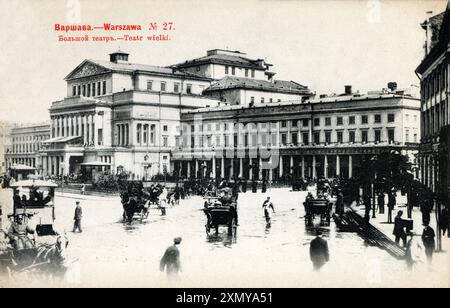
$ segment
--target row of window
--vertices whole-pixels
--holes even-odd
[[[43,148],[41,143],[39,142],[40,143],[28,144],[14,144],[12,147],[13,153],[33,153],[42,149]]]
[[[151,144],[149,145],[155,144],[156,140],[156,124],[144,124],[138,123],[136,126],[136,140],[137,144],[146,144],[144,145]],[[116,144],[121,145],[128,146],[129,144],[128,134],[129,134],[128,124],[120,124],[116,126],[117,134],[117,140]],[[167,147],[169,146],[168,141],[168,136],[162,136],[162,146]],[[168,133],[168,125],[163,125],[162,127],[163,133]]]
[[[255,98],[256,97],[252,96],[250,98],[250,104],[252,104],[252,106],[255,102]],[[265,102],[265,97],[261,97],[260,100],[261,103],[265,103],[266,101]],[[274,101],[273,98],[269,98],[268,102],[271,103],[275,102]],[[281,102],[281,99],[277,99],[277,102]]]
[[[30,136],[32,135],[26,135],[28,136],[13,137],[12,140],[14,142],[18,142],[35,141],[39,141],[48,139],[50,137],[47,135],[36,135]]]
[[[299,120],[284,120],[280,121],[280,128],[287,128],[289,124],[291,127],[296,128],[300,126],[304,127],[308,127],[310,120],[308,119],[303,119]],[[324,120],[324,126],[332,126],[332,117],[326,117],[324,118],[314,118],[313,123],[315,127],[321,126]],[[228,123],[215,123],[215,131],[220,131],[222,127],[224,131],[228,130],[233,126]],[[210,124],[204,124],[203,127],[200,124],[197,128],[197,132],[208,131],[212,131],[213,124],[209,123]],[[344,126],[344,117],[339,115],[336,119],[336,126]],[[373,123],[378,124],[382,123],[382,114],[375,114]],[[369,116],[367,115],[360,116],[361,124],[369,124]],[[395,114],[387,114],[387,123],[395,123]],[[348,125],[356,125],[356,116],[348,116]],[[268,124],[264,123],[259,123],[258,125],[260,129],[266,129]],[[272,128],[276,128],[278,122],[272,122],[271,125]],[[195,126],[191,125],[190,131],[194,133]],[[417,115],[414,115],[414,121],[417,121],[418,119]],[[409,121],[409,115],[407,115],[407,121]]]
[[[182,92],[181,83],[175,82],[173,85],[172,91],[169,90],[167,86],[167,82],[161,80],[160,84],[160,88],[159,88],[161,92],[167,92],[180,93]],[[147,91],[154,91],[154,83],[156,83],[152,80],[148,80],[147,83]],[[187,85],[186,83],[186,93],[188,94],[192,94],[192,91],[193,85],[188,83]],[[202,92],[205,87],[206,86],[200,85],[199,84],[200,92]]]
[[[422,92],[422,102],[426,102],[430,99],[439,94],[442,93],[448,89],[448,81],[447,64],[445,63],[439,66],[428,76],[424,79],[421,84]]]
[[[290,144],[297,145],[302,144],[307,145],[311,143],[319,145],[320,144],[345,143],[343,142],[356,143],[365,143],[372,142],[379,143],[384,142],[395,143],[395,129],[387,129],[387,139],[383,141],[382,134],[382,129],[374,129],[373,138],[369,139],[369,129],[360,130],[360,135],[357,140],[356,130],[349,130],[344,137],[344,131],[332,131],[314,132],[311,141],[309,132],[298,133],[296,132],[290,134],[290,140],[287,133],[275,134],[257,134],[253,133],[241,134],[242,137],[240,141],[237,134],[221,134],[201,136],[190,136],[190,139],[186,136],[176,139],[176,146],[189,145],[192,147],[198,146],[202,147],[223,146],[227,147],[232,145],[231,138],[234,137],[233,143],[236,147],[238,145],[245,146],[256,146],[260,144],[266,146],[271,139],[271,145],[286,145]],[[411,142],[408,129],[405,134],[406,142]],[[418,143],[418,134],[414,133],[413,138],[413,142]],[[260,139],[258,144],[258,136]],[[213,139],[216,142],[213,144]]]
[[[93,96],[105,95],[106,93],[106,81],[99,81],[97,82],[90,83],[79,85],[73,85],[72,88],[72,96],[80,96],[80,95],[88,97]]]
[[[232,66],[225,66],[225,75],[236,75],[236,67]],[[255,71],[256,70],[252,69],[245,68],[244,72],[244,76],[247,77],[251,76],[251,78],[255,78]]]

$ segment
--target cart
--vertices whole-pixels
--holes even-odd
[[[232,236],[236,236],[237,224],[238,226],[237,203],[237,198],[233,192],[231,188],[225,188],[218,190],[218,197],[205,197],[204,212],[207,218],[206,229],[206,233],[210,234],[211,229],[214,229],[217,235],[219,231],[219,227],[223,226],[228,228],[228,234]]]
[[[328,199],[324,198],[318,198],[312,199],[312,198],[305,201],[304,203],[306,215],[305,216],[305,224],[308,226],[313,226],[315,217],[320,215],[320,222],[321,226],[330,226],[332,207],[332,203]]]

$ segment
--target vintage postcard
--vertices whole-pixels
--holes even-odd
[[[449,1],[340,0],[176,0],[0,0],[0,267],[0,287],[71,287],[244,288],[249,292],[196,295],[180,291],[175,301],[204,303],[223,302],[273,302],[272,288],[329,287],[449,287],[450,261],[449,207],[450,171],[450,114],[449,103],[450,5]],[[264,292],[251,292],[250,288],[263,288]]]

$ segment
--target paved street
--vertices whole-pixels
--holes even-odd
[[[204,227],[206,220],[202,210],[204,201],[199,197],[185,200],[178,206],[167,209],[167,217],[161,217],[158,209],[152,209],[149,219],[146,223],[135,222],[129,226],[121,222],[122,209],[118,198],[106,198],[87,196],[81,202],[83,209],[83,234],[71,233],[75,203],[81,196],[77,195],[57,196],[56,226],[59,231],[67,230],[70,241],[68,255],[79,259],[81,281],[77,284],[67,286],[180,286],[199,287],[268,287],[329,286],[364,286],[375,287],[383,285],[400,286],[432,286],[444,282],[445,287],[448,283],[448,261],[440,261],[438,256],[436,263],[443,265],[430,268],[420,263],[413,272],[408,272],[404,261],[395,260],[386,252],[374,247],[368,247],[356,234],[337,232],[333,222],[323,235],[329,242],[331,261],[318,273],[314,273],[309,257],[309,243],[314,237],[314,230],[306,230],[303,218],[304,213],[302,204],[305,192],[291,192],[287,189],[274,189],[268,193],[272,198],[276,212],[273,217],[272,229],[267,230],[261,206],[267,194],[239,194],[239,225],[236,239],[230,239],[225,228],[221,229],[219,235],[206,236]],[[180,246],[183,271],[177,284],[169,284],[164,274],[159,271],[159,260],[176,235],[184,238]],[[10,204],[10,191],[0,190],[0,202]]]

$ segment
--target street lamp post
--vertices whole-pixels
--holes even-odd
[[[376,205],[375,186],[375,182],[377,178],[377,177],[376,165],[378,158],[377,156],[373,156],[371,159],[372,173],[372,186],[371,184],[372,192],[372,205],[373,203],[372,212],[372,218],[376,218]]]

